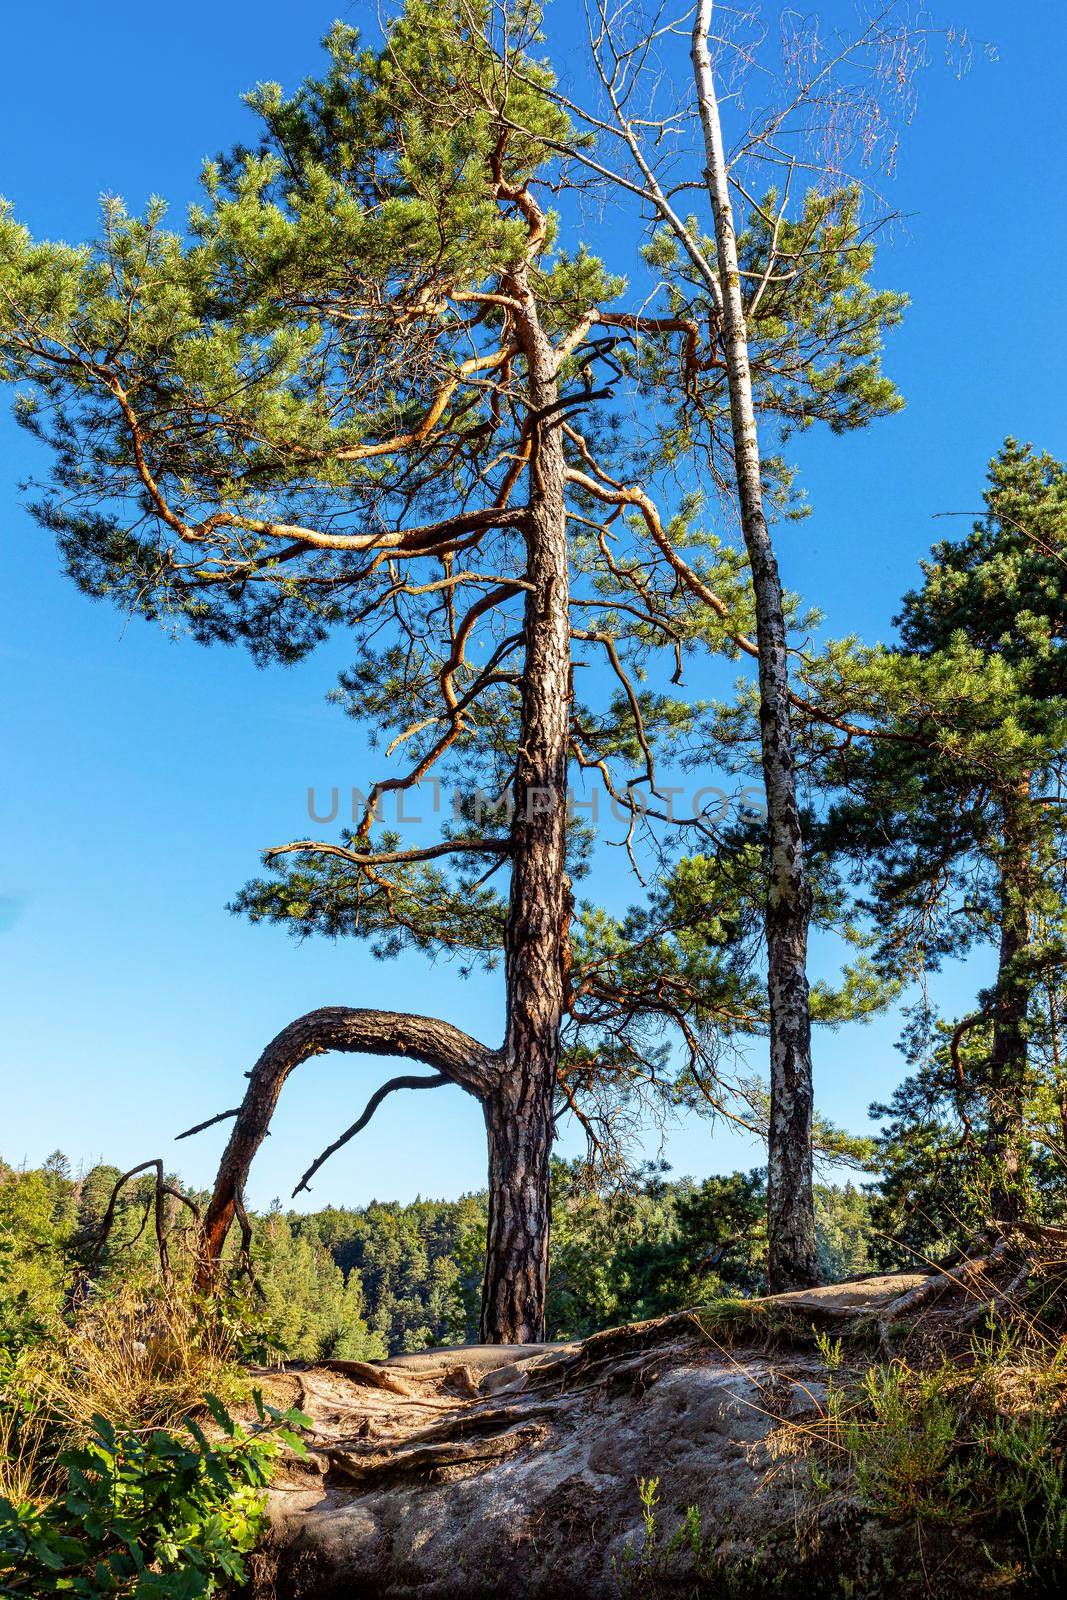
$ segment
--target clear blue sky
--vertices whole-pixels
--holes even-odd
[[[413,956],[378,965],[362,945],[294,944],[281,931],[250,927],[225,913],[225,901],[256,867],[260,849],[304,832],[306,787],[362,782],[373,770],[345,720],[323,702],[345,650],[331,644],[295,670],[258,672],[239,651],[204,650],[83,599],[62,576],[49,540],[21,508],[17,482],[35,469],[34,450],[5,414],[0,419],[0,577],[7,600],[0,656],[4,766],[0,922],[5,1159],[35,1162],[59,1145],[76,1161],[101,1157],[127,1164],[161,1153],[195,1183],[209,1181],[224,1132],[174,1147],[173,1132],[235,1101],[245,1070],[278,1027],[316,1004],[348,1003],[434,1010],[489,1040],[500,1034],[499,980],[470,980]],[[986,460],[1009,431],[1063,456],[1064,150],[1061,65],[1067,53],[1067,9],[1048,0],[1018,7],[960,1],[952,17],[998,50],[995,63],[979,52],[969,76],[927,72],[915,121],[905,133],[891,200],[909,219],[884,242],[878,276],[912,295],[912,308],[887,357],[908,410],[852,439],[805,441],[802,463],[815,515],[782,538],[785,580],[826,613],[830,630],[882,638],[919,557],[946,528],[932,514],[976,507]],[[317,41],[337,12],[329,1],[229,0],[159,10],[120,0],[96,8],[62,1],[13,9],[5,25],[8,65],[0,108],[0,187],[35,233],[77,241],[93,233],[99,193],[118,192],[136,209],[154,192],[185,208],[202,159],[250,131],[238,94],[261,78],[292,84],[318,64]],[[318,1180],[313,1203],[455,1194],[484,1182],[484,1140],[477,1107],[457,1090],[396,1098]],[[352,1118],[379,1077],[373,1062],[329,1057],[296,1073],[249,1185],[253,1204],[287,1192],[310,1158]],[[822,1110],[858,1130],[870,1099],[888,1094],[901,1074],[893,1017],[816,1039],[817,1091]],[[677,1171],[700,1175],[760,1161],[758,1149],[694,1121],[671,1134],[667,1153]],[[938,992],[962,1009],[986,972],[980,963],[940,979]],[[548,27],[566,40],[579,8],[555,0]],[[353,5],[348,20],[372,19],[373,7]]]

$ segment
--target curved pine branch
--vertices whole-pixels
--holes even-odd
[[[501,1071],[499,1055],[459,1029],[439,1019],[414,1014],[345,1007],[326,1007],[307,1013],[289,1024],[268,1045],[253,1068],[230,1138],[221,1159],[212,1196],[203,1224],[201,1280],[206,1287],[220,1256],[254,1157],[267,1133],[280,1093],[292,1070],[311,1057],[333,1051],[413,1059],[431,1067],[482,1101],[496,1085]]]

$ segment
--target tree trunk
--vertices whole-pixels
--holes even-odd
[[[511,1069],[505,1076],[503,1088],[484,1101],[488,1151],[489,1214],[480,1331],[482,1343],[530,1344],[544,1340],[550,1223],[549,1186],[554,1081],[548,1081],[543,1068],[536,1060],[530,1069]]]
[[[558,412],[555,353],[542,330],[524,272],[516,275],[519,337],[527,364],[532,436],[526,540],[525,658],[511,830],[512,877],[505,943],[507,1017],[501,1085],[485,1103],[489,1153],[489,1213],[481,1331],[483,1342],[529,1343],[543,1339],[550,1221],[549,1183],[554,1101],[565,999],[563,957],[570,900],[565,865],[570,679],[569,575],[564,493],[564,458]]]
[[[786,631],[781,581],[763,506],[761,467],[748,354],[748,341],[729,182],[708,45],[712,0],[700,0],[693,35],[692,55],[707,162],[705,173],[713,212],[740,519],[751,568],[756,619],[762,762],[766,790],[769,881],[765,908],[770,1024],[770,1123],[768,1161],[769,1288],[773,1293],[810,1286],[818,1281],[814,1212],[812,1132],[813,1102],[807,945],[812,893],[807,882],[792,747]]]
[[[992,1166],[991,1213],[996,1220],[1015,1221],[1024,1213],[1022,1142],[1028,1062],[1027,1023],[1031,983],[1019,967],[1029,943],[1029,901],[1033,869],[1026,816],[1030,795],[1029,778],[1011,790],[1005,800],[999,896],[1000,941],[992,1038],[989,1061],[987,1152]]]

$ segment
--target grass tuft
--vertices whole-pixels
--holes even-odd
[[[205,1394],[214,1393],[229,1403],[247,1395],[249,1385],[236,1364],[240,1351],[240,1326],[226,1318],[217,1304],[190,1297],[187,1290],[148,1280],[123,1286],[106,1298],[91,1301],[78,1311],[52,1342],[31,1347],[19,1360],[19,1385],[44,1411],[68,1424],[77,1433],[85,1433],[95,1416],[106,1416],[118,1429],[171,1428],[202,1407]]]

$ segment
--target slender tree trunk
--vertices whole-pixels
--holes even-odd
[[[787,645],[782,587],[763,505],[761,469],[732,203],[708,44],[712,0],[700,0],[693,36],[692,54],[707,163],[705,173],[713,212],[740,518],[752,575],[758,652],[762,761],[766,792],[769,878],[765,912],[769,975],[771,1105],[768,1159],[769,1288],[774,1292],[809,1286],[819,1280],[814,1219],[812,1134],[813,1102],[807,945],[812,893],[807,882],[792,747]]]
[[[559,418],[551,412],[558,399],[555,354],[539,323],[533,298],[521,273],[514,286],[520,303],[519,334],[528,370],[528,396],[532,409],[532,447],[526,540],[525,664],[513,799],[511,892],[505,943],[507,1014],[501,1085],[484,1103],[489,1149],[489,1213],[481,1331],[484,1342],[535,1343],[543,1339],[550,1222],[550,1157],[553,1134],[553,1107],[565,1002],[563,960],[570,893],[565,871],[567,770],[570,696],[569,570],[564,495],[564,458]]]
[[[1029,778],[1010,792],[1005,802],[999,899],[1000,940],[993,1029],[989,1061],[988,1153],[994,1174],[991,1190],[991,1211],[996,1220],[1016,1221],[1024,1210],[1022,1144],[1028,1061],[1028,1015],[1031,984],[1019,967],[1029,943],[1029,900],[1033,868],[1026,814],[1030,796]]]

